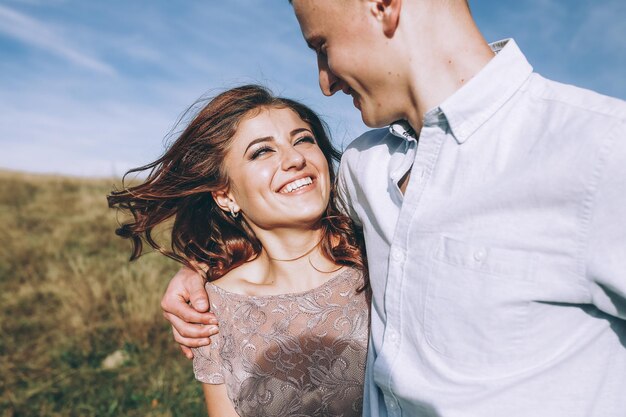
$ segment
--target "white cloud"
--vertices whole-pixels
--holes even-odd
[[[130,168],[145,164],[157,158],[163,152],[163,139],[174,123],[178,114],[156,103],[152,105],[136,102],[115,101],[108,98],[96,98],[87,105],[83,100],[69,96],[50,94],[34,87],[31,91],[6,91],[0,102],[0,167],[30,171],[78,175],[101,176],[120,175]]]
[[[88,55],[80,51],[74,47],[51,27],[39,21],[8,7],[0,5],[0,32],[1,32],[20,41],[39,48],[63,58],[76,65],[107,75],[112,75],[116,73],[115,69],[106,63]]]

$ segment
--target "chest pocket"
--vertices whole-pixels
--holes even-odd
[[[441,355],[458,361],[465,367],[478,367],[482,373],[493,371],[501,372],[510,366],[519,365],[525,355],[525,351],[529,314],[529,306],[534,285],[531,275],[533,268],[533,254],[529,252],[475,245],[442,236],[437,248],[428,280],[424,319],[426,339],[429,345]]]

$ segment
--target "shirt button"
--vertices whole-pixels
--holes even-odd
[[[484,260],[485,256],[486,255],[484,250],[480,249],[480,250],[475,251],[473,256],[475,261],[477,262],[481,262]]]
[[[404,258],[404,253],[401,249],[397,248],[393,248],[391,252],[392,259],[399,262],[400,260],[401,262]]]
[[[398,340],[398,336],[397,332],[393,331],[390,331],[389,336],[390,341],[395,344]]]
[[[395,410],[397,408],[397,404],[395,400],[390,400],[389,403],[389,407],[391,410]]]

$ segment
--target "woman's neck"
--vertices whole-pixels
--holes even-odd
[[[295,292],[307,290],[317,287],[326,280],[333,272],[338,270],[338,266],[322,254],[321,246],[324,235],[321,227],[307,230],[257,231],[257,237],[263,246],[263,250],[255,262],[262,272],[261,285],[271,286],[284,292]]]
[[[262,245],[263,251],[267,256],[269,261],[275,262],[283,260],[294,260],[316,247],[323,237],[322,226],[317,226],[307,230],[299,229],[293,229],[255,230],[255,233]]]

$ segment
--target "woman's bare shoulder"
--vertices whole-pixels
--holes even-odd
[[[262,279],[258,270],[258,267],[251,262],[250,262],[239,266],[240,267],[235,268],[219,278],[210,282],[213,285],[223,290],[237,294],[248,295],[252,295],[250,289],[256,284],[258,280]]]

